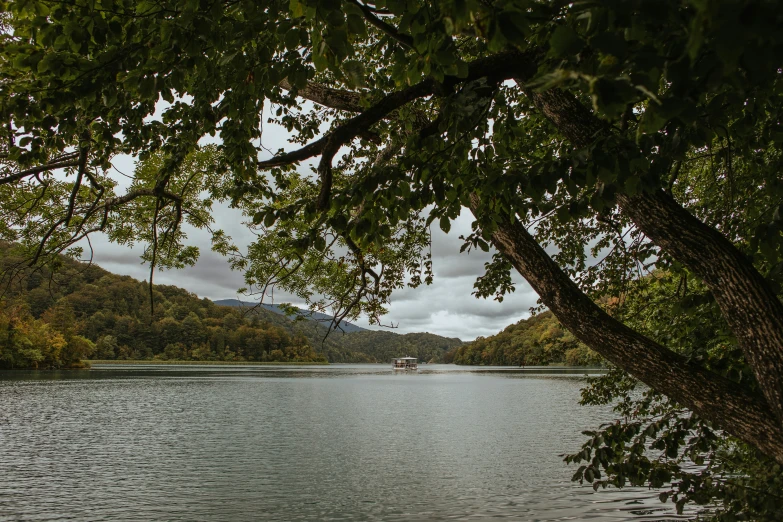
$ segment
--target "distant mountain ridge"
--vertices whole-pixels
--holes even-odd
[[[288,317],[279,305],[264,303],[248,302],[235,299],[222,299],[213,301],[216,305],[227,306],[244,309],[249,309],[261,307],[274,313]],[[297,308],[297,313],[305,319],[317,322],[325,326],[328,326],[333,317],[329,315],[317,312],[312,312],[308,310]],[[338,327],[338,332],[351,333],[369,331],[368,329],[360,327],[352,323],[343,320]]]
[[[320,349],[326,352],[330,362],[388,362],[392,357],[407,356],[417,357],[421,362],[443,362],[445,354],[463,345],[459,338],[449,338],[426,332],[401,334],[390,330],[371,330],[362,328],[350,323],[341,323],[343,331],[326,332],[331,316],[324,314],[314,313],[312,318],[308,317],[309,311],[300,309],[305,320],[294,321],[275,305],[266,304],[255,309],[257,313],[263,314],[267,320],[277,319],[278,326],[287,327],[293,332],[307,336],[315,346],[321,345]],[[235,299],[214,300],[214,304],[236,308],[245,307],[249,310],[258,303],[246,302]],[[343,354],[341,359],[337,354]]]

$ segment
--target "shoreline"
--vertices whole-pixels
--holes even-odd
[[[314,361],[304,362],[256,361],[205,361],[183,360],[85,360],[89,365],[137,365],[141,366],[162,365],[213,365],[217,366],[221,365],[226,366],[311,366],[315,365],[320,366],[326,366],[331,363]]]

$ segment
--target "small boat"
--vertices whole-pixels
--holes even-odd
[[[401,357],[392,359],[392,370],[410,371],[414,371],[418,370],[418,365],[417,358],[411,357]]]

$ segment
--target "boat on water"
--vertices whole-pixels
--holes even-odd
[[[392,369],[396,371],[414,371],[418,370],[418,362],[417,358],[411,357],[401,357],[392,359]]]

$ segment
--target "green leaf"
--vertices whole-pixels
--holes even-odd
[[[361,62],[354,60],[348,60],[343,65],[343,69],[351,85],[357,87],[362,87],[366,85],[366,72],[364,66]]]
[[[347,17],[347,23],[349,30],[354,36],[363,37],[367,35],[365,20],[359,13],[359,15],[351,13]],[[352,5],[351,3],[346,5]]]
[[[289,10],[293,18],[299,18],[304,16],[305,12],[304,6],[300,0],[290,0],[289,5]]]
[[[289,50],[293,50],[297,49],[300,43],[300,32],[298,28],[292,28],[285,33],[284,41],[285,47]]]
[[[666,123],[668,119],[665,115],[661,114],[661,111],[656,104],[648,104],[648,105],[642,117],[641,123],[638,129],[638,133],[654,133],[661,129]]]
[[[584,46],[584,42],[574,30],[569,27],[564,25],[560,25],[555,30],[549,40],[550,50],[550,54],[556,57],[563,57],[575,55],[581,51]]]
[[[451,227],[450,222],[450,221],[447,216],[443,216],[442,218],[441,216],[439,223],[440,227],[443,232],[447,233],[449,232]]]
[[[593,36],[590,40],[590,45],[603,54],[611,55],[619,59],[623,59],[626,54],[626,50],[627,46],[624,38],[616,33],[612,32],[601,32]]]
[[[498,26],[502,34],[509,42],[517,44],[522,44],[526,43],[529,23],[526,17],[520,12],[513,10],[509,10],[501,13],[498,19]]]
[[[625,182],[625,193],[631,196],[638,194],[640,185],[640,178],[636,176],[633,176],[628,178]]]
[[[102,98],[103,103],[107,107],[111,107],[115,105],[117,100],[117,93],[115,89],[110,89],[103,93]]]
[[[563,223],[569,221],[571,216],[568,205],[562,205],[558,207],[556,213],[559,220]]]
[[[628,105],[638,100],[639,96],[639,92],[624,78],[611,79],[600,77],[593,79],[590,83],[590,89],[592,96],[594,109],[599,112],[610,118],[618,117],[625,111]]]
[[[151,75],[147,75],[139,81],[138,87],[139,91],[142,98],[150,99],[154,97],[155,93],[155,87],[156,81],[155,77]]]

